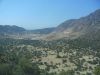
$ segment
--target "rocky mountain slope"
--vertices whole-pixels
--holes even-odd
[[[66,37],[69,38],[75,38],[83,36],[82,37],[84,36],[82,35],[86,36],[90,35],[91,37],[97,35],[99,35],[100,29],[100,9],[99,9],[94,12],[88,15],[89,16],[82,17],[78,19],[74,19],[68,20],[62,23],[51,33],[47,36],[47,39],[58,39]]]

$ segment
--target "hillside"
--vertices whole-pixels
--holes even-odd
[[[82,36],[82,38],[84,34],[84,36],[88,36],[87,38],[89,38],[89,36],[87,35],[91,35],[92,33],[92,36],[91,37],[95,35],[99,35],[100,34],[96,34],[100,32],[100,9],[99,9],[94,12],[88,15],[89,16],[82,17],[78,19],[74,19],[68,20],[62,23],[57,27],[56,28],[53,32],[48,35],[47,39],[58,39],[67,37],[68,38],[77,38]]]
[[[48,34],[54,31],[55,29],[55,27],[51,27],[53,28],[47,28],[39,29],[31,30],[29,31],[35,34]]]
[[[4,34],[2,33],[8,34],[12,34],[21,33],[27,30],[24,29],[24,28],[13,25],[14,26],[6,25],[0,25],[0,35],[1,33]]]

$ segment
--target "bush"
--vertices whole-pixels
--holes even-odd
[[[96,75],[100,75],[100,66],[97,66],[94,71],[94,74]]]

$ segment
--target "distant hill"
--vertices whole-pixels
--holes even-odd
[[[21,27],[20,27],[13,25],[14,26],[8,25],[0,25],[0,38],[9,38],[22,39],[34,39],[41,38],[41,36],[43,36],[52,32],[54,31],[52,30],[56,29],[54,27],[52,28],[36,29],[37,30],[27,30]]]
[[[13,25],[14,26],[6,25],[0,25],[0,34],[12,34],[21,33],[27,30],[24,29],[24,28]]]
[[[27,33],[40,34],[48,34],[52,32],[54,31],[52,30],[56,29],[54,27],[50,28],[39,29],[31,30],[27,30],[21,27],[20,27],[13,25],[14,26],[8,25],[0,25],[0,35],[2,32],[2,34],[6,33],[7,34],[11,34],[22,33],[26,32]]]
[[[51,27],[53,28],[47,28],[41,29],[31,30],[32,33],[39,34],[48,34],[54,31],[55,29],[55,27]]]

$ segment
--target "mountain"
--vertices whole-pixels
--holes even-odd
[[[34,33],[35,34],[48,34],[54,31],[55,29],[55,27],[51,27],[53,28],[47,28],[41,29],[31,30],[30,32]]]
[[[46,40],[55,40],[63,38],[71,39],[80,38],[78,37],[83,38],[91,39],[89,38],[95,39],[100,37],[100,9],[99,9],[94,12],[88,15],[89,16],[82,17],[78,19],[73,19],[65,21],[56,27],[48,28],[41,29],[31,30],[27,30],[21,27],[15,26],[6,25],[4,26],[5,25],[0,25],[0,37],[4,37],[4,36],[12,38],[22,38],[35,39],[35,38]]]
[[[86,37],[84,36],[88,37],[86,36],[91,37],[93,37],[91,36],[95,37],[95,35],[99,35],[100,31],[100,9],[99,9],[94,12],[88,15],[89,16],[82,17],[78,19],[74,19],[68,20],[62,23],[57,27],[56,27],[54,31],[47,36],[46,39],[56,39],[54,40],[58,39],[63,38],[68,38],[72,39],[80,37]]]
[[[50,28],[39,29],[33,30],[27,30],[21,27],[20,27],[13,25],[14,26],[8,25],[0,25],[0,38],[8,38],[21,39],[37,39],[38,38],[39,39],[43,36],[52,32],[54,31],[52,30],[56,29],[54,27]]]
[[[12,34],[21,33],[27,30],[24,29],[24,28],[13,25],[14,26],[6,25],[0,25],[0,34]]]
[[[25,30],[24,28],[13,25],[14,26],[8,25],[0,25],[0,38],[15,38],[20,36],[18,35],[24,34],[22,33],[26,32],[26,28]]]

